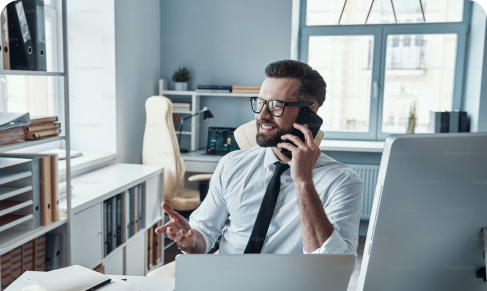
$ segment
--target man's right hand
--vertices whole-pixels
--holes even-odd
[[[167,213],[171,220],[163,226],[156,228],[155,232],[159,234],[166,233],[171,240],[175,241],[179,248],[183,251],[187,253],[204,253],[206,249],[206,243],[204,239],[200,233],[196,230],[192,230],[190,224],[179,213],[175,212],[171,205],[164,201],[161,206],[165,213]],[[200,244],[202,238],[204,247]]]

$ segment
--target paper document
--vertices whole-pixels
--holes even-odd
[[[24,288],[23,291],[83,291],[109,279],[110,277],[78,265],[68,267],[44,273],[39,273],[25,280],[34,284]],[[103,291],[145,291],[124,281],[113,278],[112,282],[96,290]]]

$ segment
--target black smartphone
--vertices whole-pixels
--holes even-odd
[[[295,122],[296,123],[304,125],[305,123],[308,127],[308,128],[312,133],[313,139],[315,138],[321,127],[323,123],[323,119],[314,112],[308,107],[303,107],[300,112]],[[297,136],[301,139],[301,141],[305,142],[305,137],[303,133],[298,129],[293,126],[289,133],[289,134]],[[292,159],[292,152],[286,149],[281,148],[280,152],[284,155],[290,159]],[[295,146],[295,144],[288,140],[281,140],[281,142],[289,143]]]

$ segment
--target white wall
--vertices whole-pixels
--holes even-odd
[[[116,121],[115,44],[113,40],[115,39],[114,0],[84,0],[82,1],[67,1],[69,45],[70,105],[71,139],[71,149],[89,152],[97,152],[112,153],[116,151]]]
[[[145,99],[158,94],[158,82],[160,75],[161,42],[160,35],[160,0],[152,0],[137,1],[131,0],[115,0],[115,30],[116,62],[116,91],[117,101],[116,105],[117,119],[117,150],[119,154],[118,162],[135,163],[142,163],[142,143],[145,126]]]
[[[484,10],[479,4],[474,2],[472,9],[471,27],[468,37],[467,59],[466,61],[463,102],[462,106],[463,110],[468,112],[470,121],[471,132],[487,131],[487,77],[484,73],[486,69],[487,61],[485,57],[486,33],[487,18]]]

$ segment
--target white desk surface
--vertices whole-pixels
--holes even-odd
[[[175,279],[171,278],[158,278],[154,277],[132,276],[106,275],[111,278],[122,279],[127,279],[127,283],[128,282],[135,286],[143,289],[146,291],[173,291],[175,287]],[[25,287],[32,285],[33,283],[23,280],[30,277],[39,272],[28,271],[23,274],[6,289],[6,291],[21,291]]]
[[[342,151],[365,152],[369,152],[382,153],[384,145],[384,142],[376,141],[358,141],[336,140],[323,140],[320,145],[320,149],[324,151]],[[203,155],[205,152],[205,148],[182,154],[180,155],[184,161],[211,162],[218,162],[222,156],[216,155]]]
[[[101,201],[115,193],[120,192],[125,188],[134,186],[146,180],[151,177],[161,174],[164,167],[147,165],[118,163],[91,172],[72,179],[71,184],[73,188],[71,205],[74,213],[81,209],[85,209]],[[66,198],[60,200],[60,209],[66,209]]]

